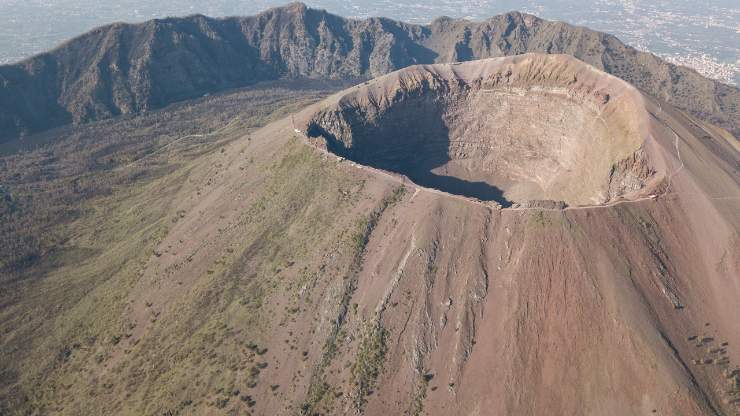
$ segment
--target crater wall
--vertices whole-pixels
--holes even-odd
[[[330,151],[362,164],[402,174],[419,185],[482,200],[494,200],[505,206],[534,200],[557,200],[572,205],[603,204],[642,191],[654,173],[643,147],[648,135],[645,128],[646,115],[640,93],[631,86],[569,56],[528,54],[516,57],[492,59],[458,64],[415,66],[379,78],[341,93],[331,99],[309,119],[306,128],[308,136],[325,140]]]

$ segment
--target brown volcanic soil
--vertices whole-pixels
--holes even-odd
[[[490,205],[453,198],[411,184],[403,201],[384,214],[369,239],[351,296],[358,309],[343,325],[345,353],[331,362],[363,360],[367,321],[384,334],[382,371],[372,389],[349,385],[340,364],[324,378],[342,393],[328,413],[347,413],[354,407],[370,414],[506,415],[511,414],[665,414],[736,414],[740,408],[740,376],[736,370],[740,357],[740,288],[738,147],[736,138],[641,94],[631,87],[569,57],[527,56],[453,66],[414,67],[336,95],[295,119],[312,130],[335,131],[328,147],[349,157],[391,170],[417,159],[427,161],[426,149],[440,149],[441,173],[500,184],[505,195],[544,196],[576,202],[609,204],[567,209],[492,209]],[[514,125],[505,140],[550,146],[523,157],[508,153],[500,141],[499,110],[490,103],[528,110],[530,125]],[[527,164],[555,179],[524,194],[501,178],[522,177],[537,183]],[[571,144],[557,155],[549,141],[564,133]],[[478,132],[486,144],[457,145],[455,136],[468,139]],[[539,133],[543,118],[555,119],[553,135]],[[600,126],[593,119],[604,117],[605,131],[595,128],[591,136],[580,126]],[[611,177],[621,180],[619,191],[610,193]],[[577,160],[573,174],[561,166],[573,158]],[[577,181],[579,188],[569,188],[558,176]],[[447,126],[451,141],[439,134],[439,125]],[[427,146],[426,140],[441,139],[445,146]],[[399,126],[398,107],[410,124]],[[355,166],[347,169],[365,170],[380,180],[379,172]],[[522,114],[512,114],[510,122],[523,121]],[[362,134],[365,128],[374,129],[377,135]]]
[[[306,129],[310,137],[320,137],[331,151],[366,165],[403,174],[420,185],[483,200],[494,200],[506,206],[533,200],[559,200],[571,205],[601,204],[642,193],[655,171],[647,161],[644,145],[650,138],[647,130],[648,116],[641,94],[633,87],[615,77],[607,75],[567,55],[546,55],[528,54],[506,59],[491,59],[451,65],[416,66],[387,75],[339,94],[308,121]]]
[[[17,374],[30,409],[43,414],[241,414],[264,415],[328,414],[525,415],[736,415],[740,409],[740,208],[739,152],[736,138],[569,58],[528,56],[467,66],[413,68],[404,73],[424,86],[415,102],[401,92],[372,108],[408,111],[418,102],[435,111],[426,137],[409,128],[404,136],[379,135],[368,148],[374,166],[390,170],[397,161],[381,151],[385,145],[399,150],[405,140],[439,139],[439,120],[470,117],[483,123],[451,122],[453,137],[469,138],[477,131],[487,140],[483,145],[442,147],[442,156],[463,152],[470,162],[453,156],[439,170],[460,180],[488,181],[513,199],[554,198],[574,204],[566,209],[499,206],[413,184],[401,175],[347,161],[309,145],[294,129],[318,120],[344,120],[342,102],[355,109],[377,87],[392,88],[395,75],[339,95],[249,134],[233,133],[218,151],[207,153],[152,186],[145,199],[125,210],[155,216],[148,207],[166,197],[166,210],[156,234],[144,240],[150,249],[76,304],[45,311],[56,327],[83,326],[79,338],[62,331],[58,342],[80,343],[43,369],[41,382],[29,375],[35,363],[21,360]],[[553,111],[533,110],[532,125],[505,138],[528,143],[532,155],[511,159],[497,133],[504,133],[498,107],[485,119],[483,104],[529,109],[547,105]],[[359,161],[364,139],[347,122],[345,154]],[[561,152],[540,130],[544,116],[558,121],[553,128],[569,140]],[[403,130],[386,121],[392,112],[376,112],[382,117],[351,120],[389,133]],[[53,343],[38,335],[27,349],[54,355]],[[429,153],[394,151],[393,156],[426,161]],[[510,80],[490,84],[489,76],[512,68]],[[139,238],[120,236],[106,245],[124,248]],[[479,77],[494,87],[492,94],[469,86]],[[59,279],[56,290],[65,293],[76,281]],[[555,69],[578,77],[571,85],[556,75]],[[540,179],[532,169],[541,169],[557,180]],[[38,291],[52,305],[57,292]],[[124,225],[138,231],[138,214]],[[100,322],[104,318],[119,332],[111,332]],[[101,260],[86,260],[83,272]],[[579,182],[579,189],[569,187],[566,178]],[[600,130],[599,113],[610,131]],[[19,336],[8,328],[8,340]]]
[[[152,312],[145,299],[156,299],[155,312],[162,322],[177,319],[189,291],[202,291],[223,274],[230,279],[264,279],[258,332],[236,324],[229,332],[245,330],[246,338],[269,351],[237,370],[235,387],[255,402],[228,401],[224,409],[264,414],[586,415],[591,414],[733,415],[738,411],[740,347],[740,289],[738,152],[735,139],[725,132],[691,118],[569,58],[528,56],[480,63],[479,67],[421,67],[404,73],[445,84],[443,75],[459,71],[455,100],[463,95],[465,81],[510,67],[530,75],[547,66],[574,73],[581,80],[555,95],[560,79],[543,77],[530,102],[525,91],[512,102],[517,105],[567,103],[567,113],[592,126],[599,110],[612,134],[567,131],[574,152],[588,152],[592,139],[606,156],[590,166],[577,166],[580,175],[591,175],[598,180],[582,179],[583,193],[543,186],[544,190],[587,203],[610,186],[603,179],[613,166],[631,166],[623,161],[640,160],[638,172],[655,172],[650,176],[636,175],[642,188],[598,196],[605,205],[561,209],[501,208],[405,182],[402,177],[339,159],[290,139],[293,128],[363,98],[374,88],[392,85],[387,77],[353,92],[340,94],[291,118],[271,125],[229,147],[221,160],[227,167],[206,195],[179,208],[187,212],[160,244],[161,257],[152,257],[132,295],[136,327],[129,342],[157,344],[158,324],[141,323]],[[238,171],[244,152],[280,161],[265,170]],[[217,393],[193,404],[195,413],[219,414]],[[555,151],[508,163],[518,168],[524,160],[545,170]],[[259,373],[256,385],[249,374],[253,362],[269,363]],[[369,148],[378,152],[393,137],[385,135]],[[169,282],[163,271],[175,269],[180,283]],[[376,109],[388,109],[396,105],[378,100]],[[398,147],[405,138],[420,140],[420,134],[395,138]],[[248,232],[259,223],[269,227],[258,233]],[[350,144],[359,146],[364,137],[353,135]],[[228,247],[242,254],[231,261]],[[496,180],[513,173],[493,171]],[[451,112],[470,104],[462,99]],[[316,164],[307,171],[300,159]],[[348,156],[362,158],[347,145]],[[273,261],[258,257],[266,249]],[[502,94],[492,99],[510,102]]]

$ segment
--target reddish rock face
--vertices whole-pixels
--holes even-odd
[[[384,335],[382,369],[373,380],[371,390],[343,385],[343,375],[325,377],[344,392],[333,412],[359,410],[369,414],[408,412],[441,415],[731,414],[737,410],[739,349],[729,347],[740,341],[739,270],[737,143],[732,136],[640,93],[630,86],[568,57],[527,56],[457,65],[411,67],[341,93],[299,115],[313,141],[324,138],[330,150],[358,162],[346,168],[386,182],[405,184],[409,191],[399,204],[385,211],[372,234],[352,294],[361,318],[348,318],[342,328],[362,340],[366,335],[359,322],[369,322]],[[498,187],[506,201],[521,201],[503,209],[478,201],[459,188],[447,188],[415,176],[417,166],[436,174]],[[365,356],[357,341],[348,341],[345,358],[352,363]],[[526,179],[539,185],[530,189],[520,186]],[[570,146],[553,147],[564,136]],[[541,199],[562,199],[565,204]]]

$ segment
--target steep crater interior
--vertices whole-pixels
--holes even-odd
[[[589,205],[606,203],[643,188],[647,179],[652,173],[646,162],[633,103],[614,104],[610,95],[605,91],[579,85],[576,75],[559,74],[554,80],[528,66],[524,76],[505,68],[472,77],[464,72],[482,71],[468,63],[460,65],[438,65],[412,68],[375,80],[348,92],[331,105],[317,112],[308,123],[307,136],[324,140],[329,151],[361,164],[402,174],[418,185],[485,201],[495,201],[503,206],[540,200],[562,201],[569,205]]]

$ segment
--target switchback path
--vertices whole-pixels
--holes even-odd
[[[241,118],[238,116],[232,119],[225,125],[212,131],[207,133],[186,135],[172,141],[157,149],[153,152],[145,155],[125,165],[116,169],[124,169],[132,166],[150,157],[158,154],[167,149],[173,145],[181,142],[188,139],[193,138],[202,138],[212,136],[218,134],[232,126],[236,122]]]

